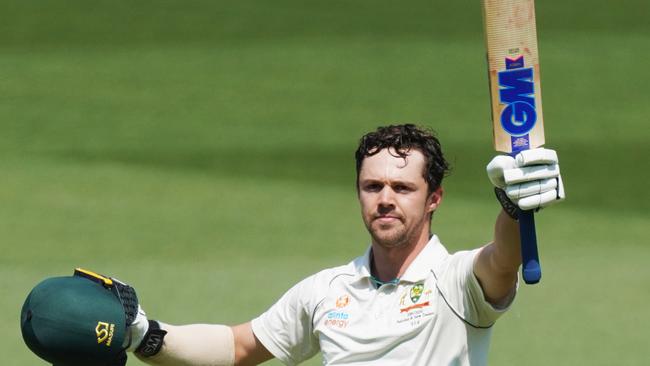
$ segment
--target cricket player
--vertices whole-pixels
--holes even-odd
[[[480,248],[450,254],[431,230],[431,220],[443,197],[442,181],[448,168],[438,140],[432,133],[410,124],[381,127],[363,137],[356,152],[357,190],[363,220],[372,241],[364,254],[344,266],[322,270],[295,285],[264,313],[250,322],[231,327],[220,325],[195,325],[175,326],[153,321],[144,322],[144,315],[132,330],[134,336],[153,343],[149,353],[138,353],[143,362],[155,365],[254,365],[274,357],[289,365],[297,364],[321,352],[324,365],[486,365],[492,325],[512,305],[517,289],[519,267],[521,263],[517,214],[520,209],[539,209],[564,198],[556,153],[547,149],[526,150],[515,157],[497,156],[487,167],[488,177],[498,190],[508,194],[499,196],[504,209],[497,215],[493,240]],[[513,169],[520,178],[513,185],[506,181],[503,173]],[[163,334],[162,343],[149,340],[146,332]]]
[[[442,180],[449,168],[438,140],[432,132],[411,124],[383,126],[362,137],[356,153],[357,193],[363,221],[370,235],[370,244],[362,255],[342,266],[323,270],[301,281],[290,289],[264,313],[247,323],[231,326],[211,324],[174,325],[148,319],[141,308],[127,330],[128,349],[144,362],[153,365],[255,365],[276,357],[286,365],[296,365],[320,352],[325,365],[486,365],[492,327],[498,318],[511,306],[518,287],[518,270],[521,264],[519,231],[517,217],[521,209],[539,209],[565,198],[555,151],[542,148],[524,151],[515,156],[497,156],[487,166],[488,177],[495,187],[502,208],[497,215],[492,241],[482,247],[450,254],[431,229],[431,219],[443,200]],[[517,176],[514,182],[507,177]]]

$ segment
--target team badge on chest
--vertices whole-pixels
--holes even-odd
[[[420,325],[426,319],[434,314],[431,301],[432,290],[425,287],[425,283],[415,283],[410,289],[406,288],[400,297],[399,304],[399,314],[397,318],[397,324],[408,324],[413,327]]]
[[[420,298],[422,294],[424,289],[424,284],[420,283],[413,286],[410,291],[410,298],[413,304],[417,303]]]

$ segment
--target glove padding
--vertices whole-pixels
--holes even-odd
[[[149,322],[143,309],[138,304],[138,309],[137,314],[134,321],[127,327],[128,336],[125,340],[126,344],[124,346],[126,347],[128,344],[126,351],[130,352],[134,352],[138,348],[142,342],[149,329]]]
[[[565,197],[557,155],[554,150],[542,148],[521,151],[514,158],[507,155],[499,155],[492,159],[486,168],[490,180],[495,187],[504,191],[509,200],[522,210],[537,210],[557,202],[562,201]]]
[[[132,352],[144,357],[150,357],[158,353],[161,349],[163,344],[163,340],[167,332],[161,328],[157,321],[148,319],[142,307],[138,303],[137,311],[134,315],[134,320],[128,324],[127,333],[123,346],[127,352]]]

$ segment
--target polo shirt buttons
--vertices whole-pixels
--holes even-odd
[[[379,308],[375,313],[374,315],[375,319],[379,319],[383,317],[384,315],[384,309],[385,305],[384,302],[387,295],[385,291],[387,286],[383,284],[378,290],[378,308]]]

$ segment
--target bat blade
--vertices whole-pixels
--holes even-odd
[[[534,0],[482,0],[491,102],[494,142],[495,150],[514,155],[523,150],[539,147],[545,143],[543,124],[540,78]],[[520,214],[519,219],[522,259],[522,274],[526,283],[531,284],[539,282],[541,275],[533,211],[525,211]]]
[[[495,150],[510,153],[541,146],[545,143],[543,124],[541,92],[534,0],[482,0],[489,76]]]

